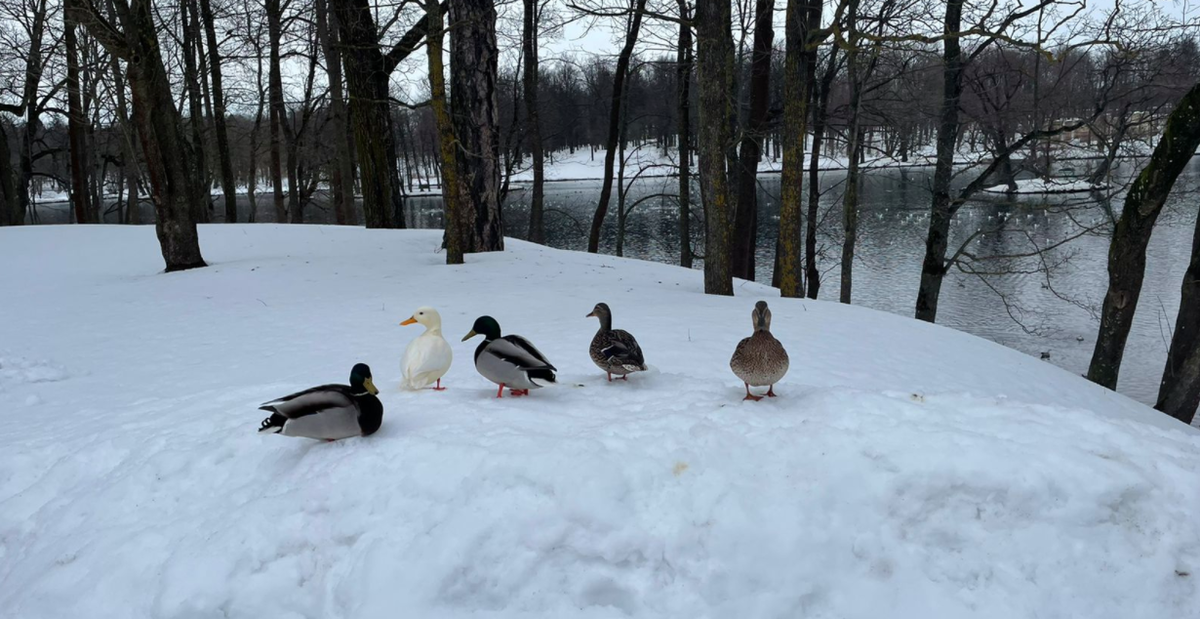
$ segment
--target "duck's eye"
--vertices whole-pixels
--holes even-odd
[[[424,312],[418,312],[420,313],[418,314],[423,316],[424,314]]]

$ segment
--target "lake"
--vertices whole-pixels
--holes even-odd
[[[1062,243],[1043,258],[984,259],[976,269],[987,275],[951,271],[943,286],[937,322],[1019,350],[1079,374],[1086,372],[1098,325],[1097,312],[1107,286],[1107,228],[1087,232],[1109,218],[1104,204],[1086,193],[1066,196],[986,197],[967,203],[955,217],[951,251],[977,230],[988,230],[976,239],[971,252],[981,258],[1018,255]],[[867,170],[862,183],[853,302],[871,308],[911,316],[919,281],[930,198],[930,168],[890,168]],[[1179,301],[1181,281],[1191,250],[1200,175],[1200,161],[1194,159],[1183,174],[1158,224],[1149,252],[1145,285],[1121,373],[1119,391],[1148,404],[1154,403]],[[546,183],[545,202],[548,245],[583,251],[599,191],[599,180]],[[679,241],[676,204],[673,198],[650,198],[628,213],[624,256],[667,263],[678,263]],[[844,171],[821,173],[822,198],[819,230],[821,299],[837,301],[842,237],[841,203]],[[778,223],[780,179],[776,174],[760,177],[757,280],[769,283]],[[528,220],[528,191],[514,185],[504,208],[505,235],[524,239]],[[441,228],[441,199],[427,196],[407,199],[405,218],[410,227]],[[639,180],[627,189],[627,204],[658,193],[674,194],[678,183],[674,177]],[[65,203],[39,205],[39,223],[64,223],[70,220]],[[600,246],[603,253],[616,253],[616,191]],[[311,223],[327,223],[333,218],[319,195],[305,213]],[[693,244],[702,255],[702,215],[694,204]],[[1138,171],[1138,162],[1125,160],[1113,172],[1121,183]],[[259,222],[272,222],[270,200],[259,199]],[[1070,162],[1082,175],[1091,163]],[[803,343],[794,343],[793,355],[803,355]],[[152,221],[153,212],[146,206],[142,221]],[[239,199],[239,210],[244,218],[249,206]],[[1119,211],[1122,195],[1118,195],[1111,203]],[[222,210],[219,198],[215,211],[219,220]],[[870,342],[861,343],[869,355]]]

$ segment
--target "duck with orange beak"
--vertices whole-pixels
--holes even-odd
[[[426,330],[407,345],[401,362],[402,378],[402,387],[408,390],[421,390],[432,384],[435,391],[445,390],[440,384],[440,380],[450,369],[453,358],[452,351],[442,334],[442,325],[439,313],[431,307],[425,306],[417,309],[410,317],[399,324],[403,326],[414,324],[422,324]]]

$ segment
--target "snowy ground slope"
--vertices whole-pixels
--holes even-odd
[[[547,249],[511,240],[505,253],[469,257],[467,266],[446,267],[438,250],[439,232],[261,225],[201,227],[207,269],[163,275],[152,228],[64,226],[0,230],[0,432],[0,616],[5,617],[753,617],[1018,617],[1200,617],[1200,434],[1046,363],[961,333],[862,308],[773,298],[772,289],[746,282],[733,299],[702,296],[700,274],[661,265]],[[378,435],[330,444],[255,434],[261,401],[321,382],[343,381],[355,360],[371,364],[387,411]],[[475,342],[457,342],[481,312],[534,341],[560,369],[561,386],[499,401],[470,363]],[[753,300],[770,300],[776,333],[791,352],[792,366],[775,399],[746,403],[726,363],[737,341],[749,333]],[[399,355],[417,328],[396,325],[422,303],[439,307],[457,358],[442,393],[397,391]],[[600,299],[612,305],[616,324],[638,335],[653,371],[610,385],[586,357],[595,322],[583,315]]]

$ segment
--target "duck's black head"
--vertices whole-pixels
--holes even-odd
[[[350,376],[350,386],[355,393],[359,393],[364,392],[372,394],[378,394],[378,389],[373,385],[372,374],[369,366],[363,363],[358,363],[352,369]]]
[[[494,318],[485,315],[477,318],[473,325],[472,330],[465,335],[462,339],[463,342],[477,335],[483,335],[487,341],[496,339],[501,337],[501,330],[499,324]]]

